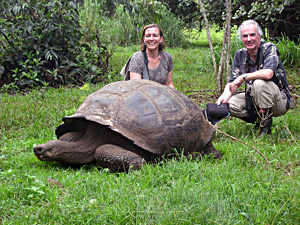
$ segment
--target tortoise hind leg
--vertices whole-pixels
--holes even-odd
[[[213,145],[213,144],[210,140],[206,145],[203,150],[202,155],[206,155],[213,154],[213,157],[216,159],[220,159],[222,158],[222,154],[217,150],[216,149]]]
[[[114,172],[122,172],[130,170],[135,170],[139,169],[145,164],[145,160],[139,155],[130,151],[127,150],[119,146],[111,144],[105,144],[97,148],[95,154],[96,164],[104,168],[108,168]]]

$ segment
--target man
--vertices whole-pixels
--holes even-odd
[[[257,125],[261,135],[270,134],[272,122],[272,116],[277,117],[285,114],[290,107],[291,96],[289,90],[285,70],[281,61],[278,49],[274,44],[262,41],[262,30],[255,20],[247,20],[241,24],[238,30],[238,35],[242,41],[245,48],[238,50],[235,54],[229,79],[223,93],[217,100],[217,105],[228,102],[229,106],[230,114],[235,117],[242,119],[247,122],[254,123]],[[237,88],[241,86],[244,81],[249,90],[249,94],[246,102],[246,93],[241,93],[235,94]]]

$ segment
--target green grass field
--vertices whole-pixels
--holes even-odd
[[[56,138],[54,132],[63,117],[73,113],[86,96],[106,84],[85,85],[84,88],[61,88],[57,89],[47,88],[17,95],[0,94],[0,220],[2,224],[300,224],[300,154],[300,120],[299,99],[293,99],[293,109],[289,110],[286,115],[274,119],[272,135],[260,138],[253,126],[235,118],[226,118],[217,125],[219,130],[213,137],[214,146],[223,154],[223,160],[217,160],[207,157],[200,161],[189,161],[183,159],[163,161],[156,165],[147,165],[140,170],[127,173],[111,173],[107,170],[89,166],[78,168],[65,167],[56,162],[43,162],[36,159],[33,153],[33,146]],[[215,90],[216,86],[208,47],[197,47],[188,49],[174,48],[165,49],[172,54],[175,66],[174,71],[174,83],[176,88],[194,99],[203,108],[207,102],[216,100]],[[119,71],[131,54],[139,48],[138,46],[124,48],[118,47],[110,63],[114,70]],[[299,71],[288,70],[290,84],[294,86],[292,94],[299,96]],[[46,184],[49,178],[61,181],[63,188],[52,188]],[[109,77],[112,82],[123,78],[112,73]],[[257,151],[261,152],[268,160],[268,164]]]

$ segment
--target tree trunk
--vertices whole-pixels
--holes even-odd
[[[232,10],[231,5],[232,7],[232,0],[226,0],[225,4],[226,6],[226,18],[227,36],[227,47],[226,64],[226,68],[227,68],[224,78],[223,76],[222,85],[222,89],[224,88],[227,81],[230,75],[230,61],[231,43],[231,24]]]
[[[202,2],[202,0],[198,0],[199,5],[200,5],[203,16],[205,23],[206,28],[207,36],[209,43],[211,53],[212,57],[212,59],[214,67],[214,73],[217,74],[217,64],[215,59],[214,50],[213,52],[213,47],[210,35],[210,28],[208,20],[206,14],[204,6]]]
[[[214,52],[209,30],[209,25],[208,18],[207,20],[205,9],[202,0],[198,0],[205,22],[208,40],[209,42],[211,52],[214,68],[214,72],[216,76],[217,90],[217,94],[220,96],[224,87],[227,76],[229,76],[230,66],[230,55],[231,33],[231,23],[232,11],[231,7],[232,3],[232,0],[225,0],[226,12],[226,18],[224,36],[223,43],[220,60],[219,65],[219,69],[217,68],[217,64],[215,58]],[[227,69],[225,73],[225,68],[227,68]]]

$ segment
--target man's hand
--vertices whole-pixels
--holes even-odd
[[[223,94],[219,97],[217,101],[217,105],[220,105],[222,103],[227,103],[228,101],[234,93],[235,93],[236,89],[232,89],[231,84],[232,83],[228,83],[225,87]]]
[[[230,84],[230,88],[231,92],[236,93],[234,92],[238,89],[236,88],[239,88],[244,81],[243,75],[238,77]]]
[[[228,83],[225,88],[223,94],[219,97],[217,101],[217,105],[220,105],[222,103],[227,103],[228,101],[235,92],[236,92],[237,88],[241,86],[241,85],[244,81],[244,79],[246,79],[248,74],[243,74],[235,79],[232,83]]]

